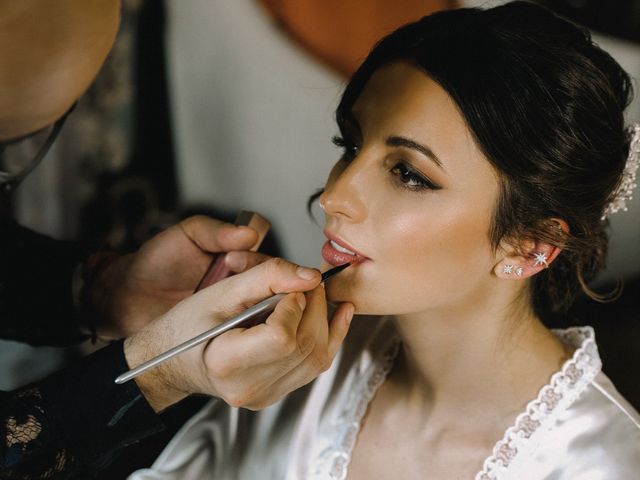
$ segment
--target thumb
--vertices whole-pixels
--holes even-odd
[[[180,223],[180,226],[187,237],[198,246],[201,250],[211,252],[225,252],[235,250],[248,250],[255,245],[258,239],[258,234],[253,228],[242,226],[238,226],[202,215],[198,215],[187,218]]]

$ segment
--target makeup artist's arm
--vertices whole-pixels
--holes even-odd
[[[346,334],[353,310],[351,305],[340,306],[328,322],[323,287],[319,286],[319,272],[274,259],[207,288],[181,302],[160,318],[124,342],[118,341],[87,357],[71,367],[18,392],[0,393],[0,478],[36,478],[48,471],[55,472],[56,479],[104,469],[123,448],[161,430],[164,426],[156,413],[192,393],[215,395],[235,406],[262,408],[314,378],[330,364]],[[231,331],[217,338],[207,346],[200,346],[123,385],[115,385],[114,378],[136,364],[222,321],[245,307],[277,292],[308,291],[307,297],[300,293],[290,294],[280,303],[264,325]]]
[[[136,442],[164,428],[164,424],[143,398],[135,382],[115,387],[113,379],[128,369],[123,352],[122,342],[117,342],[40,382],[12,392],[0,392],[0,478],[40,478],[46,473],[61,478],[87,468],[97,470],[109,464],[117,452],[129,443]],[[17,225],[12,219],[1,217],[0,225],[0,336],[37,345],[43,344],[68,345],[86,338],[79,330],[71,287],[73,274],[79,264],[90,252],[78,243],[55,240]],[[124,257],[129,268],[120,271],[157,273],[158,264],[166,274],[157,276],[166,285],[168,277],[179,285],[180,276],[171,271],[171,265],[177,263],[176,252],[197,251],[208,265],[208,258],[201,250],[214,250],[218,248],[243,248],[243,238],[236,242],[228,227],[218,222],[199,218],[166,232],[142,249],[142,254],[133,261],[132,256]],[[262,260],[259,254],[236,252],[235,257],[243,270]],[[144,299],[120,304],[125,306],[151,307],[149,298],[154,296],[137,293],[133,285],[133,298]],[[179,243],[186,238],[204,248],[192,248]],[[245,230],[244,243],[251,243],[253,234]],[[186,263],[189,270],[198,259]],[[203,272],[191,272],[195,279]],[[160,307],[162,312],[169,308],[166,304]],[[166,258],[161,263],[157,255]]]

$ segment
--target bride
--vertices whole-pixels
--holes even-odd
[[[579,291],[596,298],[587,285],[603,264],[607,245],[606,218],[624,206],[631,193],[640,147],[640,128],[630,132],[624,128],[623,113],[631,93],[629,77],[609,55],[593,44],[587,32],[530,3],[516,2],[488,10],[464,9],[434,14],[397,30],[379,43],[352,78],[336,111],[340,137],[334,140],[344,151],[318,200],[325,214],[324,266],[354,262],[325,286],[329,301],[353,303],[358,314],[338,357],[318,379],[260,412],[234,409],[215,399],[184,427],[151,468],[134,473],[131,478],[296,479],[591,479],[636,478],[640,469],[640,418],[602,372],[593,331],[589,326],[553,332],[544,326],[545,313],[565,311]]]

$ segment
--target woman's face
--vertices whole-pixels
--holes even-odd
[[[330,301],[351,301],[359,314],[408,314],[455,306],[472,305],[490,291],[491,282],[495,281],[492,271],[496,260],[489,241],[489,231],[498,192],[497,176],[474,142],[454,102],[442,88],[419,69],[404,63],[393,63],[378,70],[371,78],[352,109],[353,119],[340,126],[346,152],[332,170],[320,200],[326,215],[325,233],[329,239],[322,251],[326,264],[342,264],[355,258],[346,249],[357,253],[361,261],[333,278],[326,286]]]

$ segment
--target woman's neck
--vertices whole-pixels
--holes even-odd
[[[567,358],[568,353],[561,343],[546,329],[528,306],[515,300],[499,305],[494,298],[479,304],[474,300],[472,309],[458,308],[396,317],[397,329],[403,341],[403,349],[389,380],[397,392],[419,411],[431,416],[467,415],[471,418],[485,418],[491,421],[491,411],[500,416],[510,416],[522,410]]]

